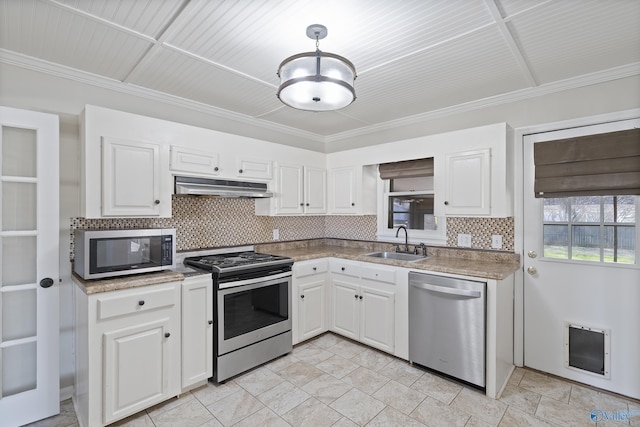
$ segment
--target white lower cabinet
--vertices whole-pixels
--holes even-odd
[[[104,356],[103,361],[103,389],[104,409],[103,418],[105,423],[111,422],[144,409],[153,404],[169,398],[169,377],[172,369],[170,356],[171,326],[169,317],[164,317],[153,321],[134,326],[114,329],[103,333]],[[173,337],[173,341],[179,338]]]
[[[331,272],[331,291],[332,303],[331,330],[337,333],[371,346],[390,353],[394,353],[395,343],[395,275],[393,269],[378,266],[374,264],[354,262],[341,260],[332,260],[330,268]],[[379,280],[371,280],[367,277],[379,278]]]
[[[328,260],[321,259],[294,263],[293,271],[293,305],[292,310],[296,317],[293,320],[293,340],[294,344],[308,339],[327,331],[328,327],[327,317],[329,301],[327,278]]]
[[[140,411],[180,393],[181,333],[180,282],[173,282],[130,289],[87,295],[77,286],[76,291],[76,378],[74,398],[80,426],[99,426],[108,424]]]
[[[183,391],[201,383],[205,383],[213,374],[213,333],[214,329],[213,308],[213,282],[210,275],[186,277],[182,284],[182,387]]]

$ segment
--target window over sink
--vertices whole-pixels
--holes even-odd
[[[380,164],[379,169],[380,176],[379,187],[380,205],[378,211],[378,239],[387,241],[396,239],[396,229],[400,226],[405,226],[409,232],[409,239],[413,242],[436,243],[442,243],[446,238],[444,218],[439,218],[434,215],[434,175],[433,158],[427,158],[399,162]],[[404,241],[404,237],[398,240]]]

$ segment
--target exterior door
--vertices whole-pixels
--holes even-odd
[[[0,196],[2,203],[0,218],[0,255],[1,263],[0,286],[0,366],[0,418],[3,426],[14,426],[26,424],[59,413],[59,208],[59,133],[57,116],[9,108],[0,107]]]
[[[550,199],[534,198],[534,171],[533,148],[539,142],[623,130],[640,126],[640,120],[636,119],[529,135],[524,137],[524,241],[524,364],[532,368],[636,398],[640,398],[640,366],[637,362],[640,351],[640,335],[637,330],[640,323],[640,264],[638,219],[640,215],[640,196],[597,196]],[[569,331],[579,331],[596,338],[593,343],[584,342],[587,349],[582,357],[602,357],[603,373],[596,373],[569,360]],[[613,244],[608,237],[615,228],[618,237]],[[573,348],[579,351],[577,338]]]

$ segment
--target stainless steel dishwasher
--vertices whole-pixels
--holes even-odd
[[[485,368],[486,282],[464,280],[422,273],[409,272],[409,361],[443,373],[480,387],[485,388]]]

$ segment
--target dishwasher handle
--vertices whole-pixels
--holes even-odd
[[[410,286],[422,289],[439,293],[468,297],[473,298],[481,298],[482,296],[481,292],[477,291],[460,289],[421,283],[411,283]]]

